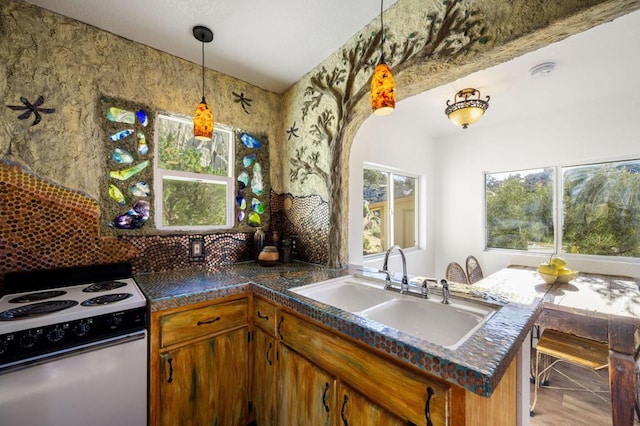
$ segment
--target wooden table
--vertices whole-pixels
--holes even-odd
[[[521,285],[524,292],[530,293],[532,288],[539,294],[544,294],[544,308],[536,323],[540,326],[607,343],[609,347],[609,377],[612,407],[613,426],[633,426],[634,416],[636,383],[635,366],[635,358],[638,346],[638,331],[640,327],[640,292],[638,279],[605,275],[580,273],[574,280],[567,284],[545,284],[537,275],[534,268],[519,266],[511,266],[498,272],[477,283],[490,288],[507,278],[515,284]]]

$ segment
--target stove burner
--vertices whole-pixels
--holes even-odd
[[[0,321],[9,321],[23,319],[47,314],[63,310],[74,306],[78,304],[78,302],[71,300],[58,300],[56,301],[47,301],[30,304],[14,308],[1,312],[0,313]]]
[[[110,294],[99,296],[92,298],[86,300],[81,303],[82,306],[96,306],[103,305],[120,301],[128,298],[134,296],[130,293],[113,293],[115,294]]]
[[[118,281],[105,281],[101,282],[98,282],[90,285],[82,290],[84,292],[97,292],[113,290],[128,285],[124,282]]]
[[[67,293],[66,291],[58,290],[52,290],[50,291],[45,291],[27,294],[22,295],[8,300],[9,303],[27,303],[40,301],[56,297],[61,296]]]

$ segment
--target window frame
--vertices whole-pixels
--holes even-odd
[[[235,204],[235,138],[234,131],[229,127],[223,124],[215,123],[213,131],[227,134],[229,138],[229,147],[228,170],[226,176],[205,174],[166,169],[159,167],[159,154],[158,127],[163,119],[182,122],[188,125],[193,125],[190,118],[185,117],[158,113],[155,120],[155,133],[153,170],[154,180],[153,186],[154,190],[155,224],[156,229],[163,231],[206,231],[228,229],[232,228],[235,223],[234,208]],[[163,226],[163,194],[165,178],[184,181],[209,183],[226,185],[226,224],[215,225]]]
[[[483,193],[482,198],[483,206],[484,252],[506,253],[530,256],[550,255],[547,252],[488,247],[487,206],[486,175],[505,173],[516,173],[520,171],[536,169],[553,168],[555,176],[553,188],[553,209],[554,235],[553,254],[558,254],[566,258],[580,260],[627,263],[636,263],[640,261],[640,257],[619,256],[579,253],[563,252],[565,215],[564,206],[564,170],[571,168],[578,167],[604,165],[612,163],[633,162],[640,162],[640,154],[618,158],[595,159],[578,163],[571,163],[551,165],[501,172],[490,172],[486,171],[482,172],[483,186]]]
[[[422,176],[418,174],[409,172],[409,171],[369,162],[363,162],[362,172],[363,178],[365,170],[372,170],[380,172],[388,173],[389,183],[387,197],[387,209],[388,221],[390,225],[387,230],[388,245],[391,247],[395,244],[395,226],[393,226],[395,216],[394,207],[394,175],[411,178],[415,180],[415,190],[414,239],[414,245],[403,249],[403,251],[407,251],[419,249],[420,245],[420,216],[422,212],[421,195]],[[385,254],[386,251],[375,253],[366,254],[361,250],[364,259],[369,259],[379,257]],[[361,226],[360,234],[363,238],[363,226]],[[361,193],[364,189],[364,179],[361,191]]]

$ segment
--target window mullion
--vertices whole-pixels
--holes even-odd
[[[561,167],[555,167],[556,175],[556,181],[554,187],[555,194],[554,195],[554,252],[558,254],[562,253],[563,223],[564,219],[563,192],[564,185]]]
[[[389,172],[388,177],[389,180],[388,185],[389,190],[388,193],[388,236],[389,248],[395,244],[394,225],[395,221],[393,204],[395,199],[394,190],[394,174]]]

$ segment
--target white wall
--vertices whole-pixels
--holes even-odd
[[[483,172],[500,172],[551,166],[577,165],[592,162],[640,158],[640,85],[637,77],[640,73],[640,55],[625,55],[624,47],[640,44],[640,10],[497,66],[480,71],[454,82],[401,101],[392,115],[385,117],[370,117],[361,127],[354,141],[350,161],[349,255],[351,263],[362,264],[362,163],[366,160],[423,174],[426,181],[426,206],[420,242],[422,250],[412,253],[408,265],[411,274],[442,277],[449,262],[456,261],[462,264],[470,253],[477,257],[487,275],[511,264],[535,266],[549,256],[484,250]],[[465,130],[454,127],[443,113],[445,102],[457,91],[466,87],[478,87],[484,96],[491,95],[490,107],[480,122]],[[563,254],[571,268],[586,272],[640,276],[640,261],[600,260]],[[530,78],[528,71],[532,66],[553,60],[558,64],[552,75],[541,79]],[[392,270],[399,271],[399,263],[393,263]],[[380,266],[382,260],[365,264]]]
[[[402,113],[414,107],[409,99],[397,104],[396,112],[384,117],[371,116],[363,123],[354,140],[350,154],[349,171],[349,264],[381,268],[383,260],[381,256],[364,261],[362,253],[363,240],[362,235],[363,222],[362,213],[363,195],[362,191],[363,179],[363,163],[368,162],[403,170],[420,176],[420,192],[421,208],[426,214],[421,215],[419,223],[419,249],[406,251],[408,274],[434,276],[434,243],[435,233],[434,229],[435,217],[433,204],[435,187],[433,144],[426,135],[425,122],[407,121],[407,115]],[[394,272],[402,271],[399,257],[396,252],[390,259],[389,269]]]
[[[603,99],[561,111],[555,111],[551,105],[547,111],[513,122],[498,123],[494,126],[475,129],[471,127],[452,136],[436,141],[436,172],[440,181],[436,184],[443,189],[435,203],[440,207],[437,225],[436,244],[438,248],[435,254],[436,273],[443,274],[447,263],[451,261],[463,262],[469,253],[477,256],[486,273],[491,273],[510,264],[521,264],[535,266],[549,257],[537,255],[521,255],[492,251],[483,252],[484,245],[483,210],[483,171],[497,172],[557,165],[570,165],[603,160],[611,160],[640,157],[640,119],[640,102],[629,99],[613,98]],[[591,261],[563,255],[569,262],[570,267],[581,271],[640,276],[640,262],[624,263],[613,261]]]

